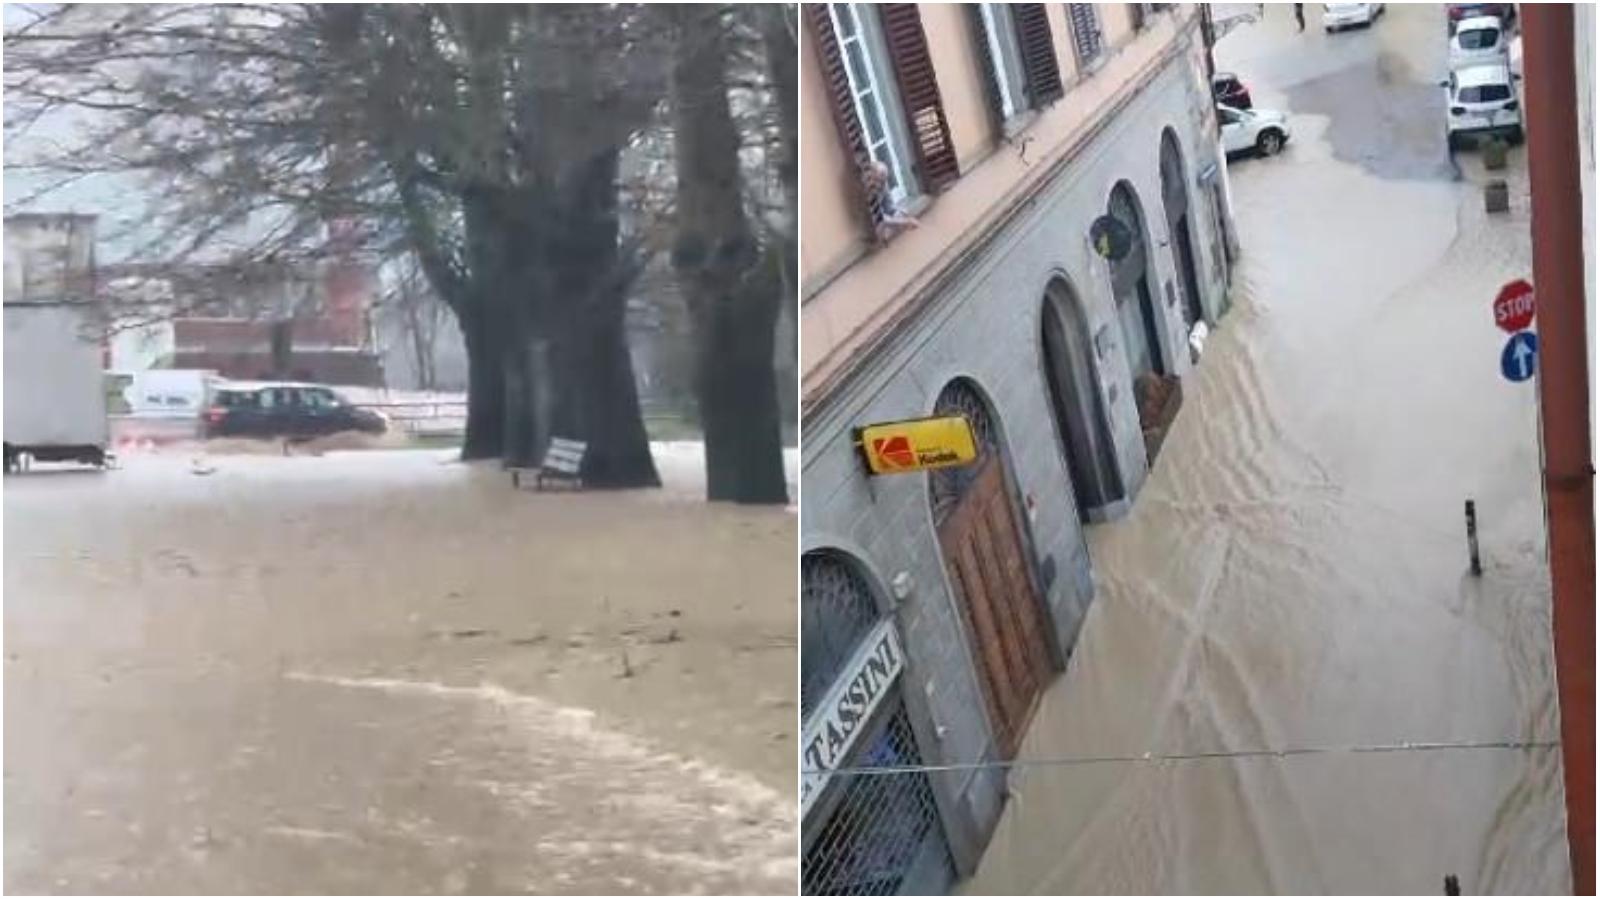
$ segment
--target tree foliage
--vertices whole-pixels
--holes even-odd
[[[629,287],[657,254],[682,243],[683,168],[673,157],[684,145],[678,106],[712,103],[727,109],[736,137],[731,170],[755,259],[773,255],[780,273],[792,269],[794,191],[792,98],[780,99],[784,51],[792,74],[792,7],[706,7],[697,36],[666,26],[688,12],[649,4],[424,5],[72,5],[22,8],[9,15],[5,46],[7,169],[28,176],[28,203],[91,178],[139,187],[132,254],[146,264],[250,266],[357,251],[385,258],[409,254],[457,319],[470,356],[469,423],[463,454],[528,466],[553,434],[588,439],[585,476],[594,485],[632,486],[656,484],[624,337],[623,318]],[[669,88],[682,40],[716,40],[723,74],[702,98]]]

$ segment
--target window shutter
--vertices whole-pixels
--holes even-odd
[[[1080,3],[1078,4],[1066,4],[1068,11],[1075,51],[1081,67],[1100,56],[1101,36],[1097,15],[1093,3]]]
[[[915,148],[918,173],[925,189],[932,193],[941,191],[955,181],[960,173],[919,13],[916,4],[882,4],[877,6],[891,65],[895,72],[902,104]]]
[[[975,49],[978,59],[990,122],[996,134],[1000,133],[1003,126],[1003,106],[995,73],[996,62],[991,51],[981,5],[976,3],[963,4],[967,11]]]
[[[828,93],[834,125],[854,170],[847,187],[856,206],[861,211],[869,232],[877,225],[875,212],[867,201],[860,176],[871,161],[854,103],[843,56],[825,3],[802,4],[816,43],[822,75]]]
[[[1027,92],[1032,105],[1037,108],[1058,100],[1064,95],[1064,91],[1045,6],[1041,4],[1019,3],[1011,7],[1022,58],[1022,66],[1026,75]]]

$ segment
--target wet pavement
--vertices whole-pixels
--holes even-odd
[[[1393,4],[1374,29],[1324,36],[1309,4],[1307,33],[1297,36],[1287,7],[1269,8],[1266,23],[1238,27],[1218,46],[1219,67],[1240,72],[1259,106],[1289,111],[1295,136],[1279,158],[1238,160],[1229,166],[1243,253],[1234,277],[1233,303],[1185,390],[1185,406],[1130,516],[1088,531],[1097,595],[1066,671],[1045,693],[1017,757],[1026,760],[1317,747],[1330,753],[1017,767],[1011,798],[978,872],[962,888],[972,893],[1441,893],[1445,875],[1458,874],[1464,893],[1560,893],[1569,890],[1559,752],[1554,747],[1348,751],[1408,743],[1552,742],[1558,737],[1533,385],[1503,382],[1490,303],[1501,283],[1530,274],[1526,176],[1522,150],[1511,152],[1511,214],[1488,217],[1481,196],[1485,173],[1475,152],[1448,159],[1435,64],[1443,65],[1444,29],[1441,9]],[[1486,572],[1468,574],[1462,501],[1477,500]]]
[[[793,892],[795,881],[795,521],[792,512],[701,503],[696,446],[658,446],[667,489],[653,492],[516,492],[496,467],[451,463],[449,451],[357,452],[310,457],[136,455],[108,474],[41,470],[5,479],[5,888],[18,893]]]

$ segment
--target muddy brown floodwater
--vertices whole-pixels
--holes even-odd
[[[315,457],[135,456],[109,474],[37,471],[5,479],[5,884],[9,891],[65,893],[793,892],[795,886],[795,516],[786,511],[703,504],[694,446],[658,447],[667,489],[654,492],[516,492],[497,468],[449,462],[449,452],[356,452]]]
[[[1533,383],[1507,384],[1497,371],[1504,335],[1493,325],[1489,304],[1501,283],[1530,275],[1526,180],[1522,151],[1511,154],[1512,214],[1491,219],[1483,212],[1481,163],[1469,152],[1455,165],[1428,164],[1414,134],[1332,141],[1328,132],[1410,113],[1434,117],[1438,154],[1443,158],[1442,111],[1415,85],[1444,46],[1442,11],[1394,4],[1372,32],[1294,37],[1285,8],[1228,36],[1218,63],[1241,72],[1262,106],[1289,109],[1295,136],[1283,156],[1230,165],[1244,256],[1234,276],[1234,308],[1213,334],[1153,474],[1126,520],[1089,529],[1097,595],[1066,671],[1046,693],[1017,757],[1031,759],[1442,742],[1553,741],[1558,737]],[[1017,767],[1000,827],[967,891],[975,893],[1441,893],[1445,875],[1458,874],[1464,893],[1560,893],[1569,890],[1559,750],[1459,749]],[[1486,572],[1468,575],[1462,501],[1477,500]],[[1340,80],[1399,92],[1395,103],[1325,90]],[[1392,65],[1401,50],[1423,60],[1407,68]],[[1382,79],[1344,70],[1386,65]]]

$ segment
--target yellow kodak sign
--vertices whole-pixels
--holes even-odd
[[[870,470],[874,475],[909,473],[923,470],[968,464],[976,460],[977,452],[970,424],[964,417],[954,416],[905,421],[864,426],[858,434]]]

